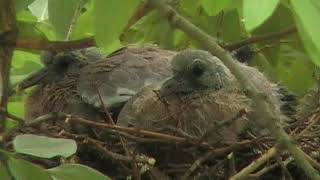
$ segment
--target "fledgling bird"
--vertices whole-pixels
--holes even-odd
[[[33,85],[37,85],[26,102],[26,112],[25,117],[27,121],[51,112],[62,112],[76,115],[91,120],[101,120],[106,118],[103,105],[116,116],[117,112],[121,106],[141,88],[147,84],[163,80],[171,75],[169,66],[171,57],[176,53],[150,46],[148,47],[132,47],[124,48],[106,57],[100,54],[96,54],[90,50],[84,50],[80,52],[76,51],[66,53],[50,54],[46,54],[43,58],[44,68],[35,73],[20,84],[20,88],[24,89]]]
[[[172,66],[173,76],[164,82],[145,87],[126,104],[120,113],[118,123],[121,125],[154,130],[174,134],[179,131],[194,137],[210,142],[237,141],[240,134],[249,128],[254,130],[261,129],[256,122],[255,118],[264,118],[255,116],[252,110],[252,100],[246,96],[245,91],[241,86],[238,81],[225,65],[216,57],[205,51],[188,49],[177,54],[172,61]],[[258,89],[269,95],[272,102],[273,109],[281,114],[281,103],[278,86],[270,82],[264,75],[254,68],[238,63],[246,76],[250,77]],[[243,116],[237,117],[243,110],[247,112]],[[167,131],[163,129],[175,129],[175,131]],[[202,139],[205,135],[206,139]]]

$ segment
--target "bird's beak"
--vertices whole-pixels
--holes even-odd
[[[47,68],[43,68],[39,70],[40,71],[35,72],[30,75],[25,79],[20,82],[17,86],[18,91],[19,90],[22,90],[33,86],[42,82],[45,77],[47,77],[48,73],[49,72]]]

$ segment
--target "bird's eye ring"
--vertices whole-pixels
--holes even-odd
[[[197,76],[201,76],[204,73],[205,69],[205,64],[201,61],[203,60],[197,59],[196,59],[192,62],[191,67],[191,69],[190,67],[192,74],[193,74]]]

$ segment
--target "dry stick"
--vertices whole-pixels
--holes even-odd
[[[94,85],[96,89],[98,95],[102,106],[105,112],[110,123],[110,124],[115,125],[115,122],[112,117],[104,102],[99,89],[99,83],[97,82],[95,82]],[[119,132],[116,132],[117,135],[124,150],[126,155],[129,156],[130,154],[130,153],[126,144],[124,140],[120,134]],[[133,162],[132,163],[133,171],[133,175],[135,178],[136,179],[141,179],[137,169],[137,165]],[[133,159],[137,158],[134,155]],[[107,149],[106,152],[107,154]]]
[[[184,138],[170,135],[151,131],[133,128],[128,127],[124,127],[116,125],[107,124],[103,123],[99,123],[87,120],[84,119],[73,115],[65,115],[67,124],[68,123],[80,123],[88,126],[93,127],[104,130],[111,130],[109,129],[125,132],[130,134],[141,135],[148,137],[159,138],[157,139],[166,140],[169,142],[182,143],[183,143],[196,145],[209,148],[211,147],[208,143],[202,142],[201,143],[197,141],[188,139],[189,138]]]
[[[66,132],[62,132],[62,135],[66,135],[69,138],[81,140],[84,144],[89,144],[97,148],[97,150],[98,150],[103,153],[106,159],[110,158],[112,159],[121,161],[126,162],[131,162],[142,163],[152,165],[150,161],[148,159],[144,158],[133,158],[129,156],[125,156],[117,153],[112,152],[108,150],[104,147],[102,142],[85,136],[83,135],[79,135],[73,134]]]
[[[222,47],[230,51],[241,48],[242,47],[247,45],[256,43],[270,40],[271,39],[279,39],[289,35],[297,32],[297,31],[296,27],[290,27],[288,28],[278,32],[275,32],[267,34],[254,36],[250,38],[234,43],[230,44],[222,45]]]
[[[288,151],[310,179],[320,179],[318,172],[312,166],[304,157],[303,152],[295,144],[293,140],[283,129],[279,122],[280,114],[277,114],[271,106],[271,101],[269,96],[265,93],[259,91],[255,84],[251,81],[250,77],[246,77],[242,71],[241,67],[236,62],[228,52],[220,46],[214,38],[207,34],[180,15],[172,8],[164,3],[162,0],[149,0],[149,3],[154,7],[159,10],[162,15],[170,22],[172,26],[180,29],[190,36],[192,38],[197,41],[206,49],[223,61],[224,63],[237,78],[240,82],[244,89],[246,89],[250,98],[252,98],[254,104],[253,105],[255,112],[260,117],[264,117],[264,122],[258,122],[264,125],[277,140],[281,146],[288,150]]]

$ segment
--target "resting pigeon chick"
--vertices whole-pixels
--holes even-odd
[[[150,46],[151,47],[134,47],[124,48],[106,57],[97,54],[92,56],[91,50],[85,50],[86,53],[80,55],[78,51],[67,53],[61,53],[54,55],[45,56],[44,60],[45,68],[32,75],[19,85],[22,90],[33,85],[38,85],[27,100],[25,117],[27,121],[51,112],[63,112],[77,115],[90,120],[100,120],[106,118],[100,113],[104,111],[99,96],[99,92],[103,102],[111,112],[114,108],[118,108],[146,84],[163,80],[171,75],[169,68],[171,57],[176,53],[165,50]]]
[[[235,77],[223,63],[216,57],[205,51],[188,49],[177,54],[172,61],[172,66],[173,76],[164,82],[145,87],[126,104],[120,113],[118,120],[118,124],[125,126],[130,126],[175,134],[181,131],[189,136],[203,140],[211,143],[218,142],[234,142],[238,140],[239,135],[249,128],[258,132],[261,130],[255,119],[260,117],[256,117],[252,111],[252,101],[246,96],[244,91]],[[263,74],[254,68],[239,63],[245,74],[251,78],[253,83],[257,85],[258,89],[270,95],[274,110],[280,112],[281,104],[277,86],[266,79]],[[247,113],[242,114],[244,109]]]

